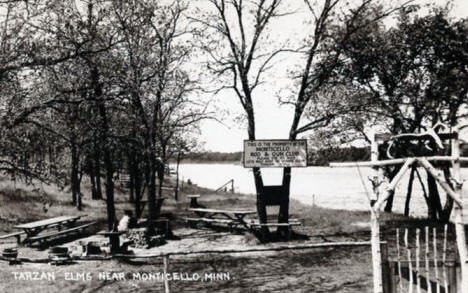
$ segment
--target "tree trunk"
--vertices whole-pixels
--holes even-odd
[[[384,210],[386,212],[391,213],[393,208],[393,204],[395,193],[395,192],[396,191],[392,190],[388,199],[387,200]],[[395,166],[393,170],[387,170],[387,172],[385,172],[389,175],[387,177],[390,183],[392,181],[398,172],[400,170],[401,166]]]
[[[102,193],[101,174],[101,163],[100,165],[101,159],[101,153],[100,148],[97,142],[95,142],[94,145],[94,161],[95,173],[94,171],[96,182],[96,199],[102,199]]]
[[[256,203],[257,211],[259,222],[263,224],[267,223],[267,219],[266,204],[265,199],[266,195],[264,193],[264,186],[260,168],[256,167],[254,167],[253,169],[252,167],[256,191]],[[269,230],[266,226],[262,226],[261,231],[263,235],[267,235],[269,234]]]
[[[115,211],[114,196],[114,187],[113,176],[114,172],[112,162],[111,154],[107,147],[104,147],[104,162],[106,170],[106,201],[108,221],[108,227],[111,231],[114,227],[116,219]]]
[[[278,218],[278,222],[281,223],[288,223],[289,221],[289,205],[290,191],[291,173],[291,169],[292,168],[288,167],[283,169],[283,173],[282,190],[283,190],[282,199],[279,210]],[[285,233],[289,233],[289,227],[278,227],[278,233],[283,236],[288,235]]]
[[[413,185],[416,168],[414,165],[411,170],[408,186],[405,204],[404,213],[405,216],[409,216],[410,208],[410,202],[412,194]]]
[[[75,207],[77,204],[77,191],[78,171],[78,158],[76,144],[74,140],[72,139],[70,143],[71,157],[71,176],[70,180],[71,184],[72,202],[72,203]]]
[[[175,194],[174,196],[176,201],[178,201],[179,189],[179,167],[181,159],[181,156],[180,151],[177,155],[176,173],[176,179]]]
[[[135,194],[134,181],[134,177],[132,173],[133,172],[129,172],[129,201],[130,203],[134,203],[135,201]]]
[[[429,219],[436,220],[438,219],[440,214],[442,210],[439,193],[438,190],[436,181],[434,177],[428,172],[427,172],[428,194],[428,215]]]
[[[163,184],[165,176],[165,165],[163,164],[157,164],[157,166],[156,171],[157,169],[158,183],[157,198],[159,199],[163,196],[162,191]],[[158,201],[156,211],[156,217],[159,217],[161,212],[162,204],[162,203]]]
[[[256,190],[256,203],[257,211],[259,222],[263,224],[267,223],[267,218],[266,203],[265,199],[266,195],[264,193],[264,185],[262,176],[261,171],[259,167],[252,168]],[[248,123],[248,136],[249,140],[255,140],[255,123],[253,109],[251,104],[247,111]],[[269,235],[269,230],[266,226],[262,226],[261,231],[263,235]]]
[[[131,165],[131,172],[133,180],[133,184],[135,195],[135,214],[137,218],[140,218],[142,213],[141,206],[141,199],[142,195],[141,188],[142,185],[141,174],[139,167],[139,157],[134,152],[134,160],[132,164]]]
[[[135,162],[135,157],[133,147],[131,147],[129,152],[127,154],[128,161],[127,166],[129,178],[129,201],[132,203],[136,202],[135,201],[135,186],[134,188],[135,182],[133,169],[133,165]]]
[[[439,219],[441,222],[448,223],[453,209],[454,202],[452,198],[450,196],[446,195],[446,201],[443,209],[440,215]],[[444,167],[443,170],[445,179],[448,185],[454,190],[454,187],[450,180],[451,174],[450,176],[450,171],[448,167]]]
[[[157,217],[156,212],[156,170],[156,159],[153,153],[149,153],[151,154],[147,154],[147,169],[148,167],[147,173],[148,179],[147,177],[148,189],[148,210],[149,208],[148,215],[148,229],[147,231],[148,235],[154,235],[155,231],[154,230],[154,221]]]
[[[90,171],[94,168],[91,168],[89,173],[89,177],[91,185],[91,190],[92,200],[97,200],[100,198],[97,198],[97,188],[96,183],[95,176],[93,171]]]
[[[114,170],[109,138],[109,126],[105,102],[101,100],[102,96],[102,87],[99,82],[99,73],[97,68],[93,67],[91,71],[91,80],[93,81],[94,93],[94,97],[97,101],[97,105],[100,117],[99,132],[99,137],[100,147],[102,148],[104,160],[104,164],[106,171],[106,202],[108,222],[108,229],[113,230],[116,223],[116,219],[114,197],[114,182],[113,180]],[[99,191],[101,189],[100,180],[97,182]],[[96,173],[98,174],[97,178],[100,178],[100,168]],[[100,161],[96,160],[98,166]]]
[[[88,162],[87,165],[88,173],[91,185],[91,196],[92,200],[98,200],[99,198],[97,196],[96,175],[95,172],[95,167],[93,163],[93,158],[92,160],[91,156],[88,156],[87,161]]]
[[[82,209],[82,198],[81,185],[83,174],[83,169],[81,166],[78,170],[77,187],[76,185],[77,195],[77,206],[76,204],[77,209],[81,211]]]
[[[53,147],[54,146],[50,146],[48,147],[49,153],[49,171],[50,175],[55,176],[53,177],[57,176],[55,167],[55,163],[56,161],[54,152]]]

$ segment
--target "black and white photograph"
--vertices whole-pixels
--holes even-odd
[[[468,0],[0,0],[0,293],[231,292],[468,293],[468,103]]]

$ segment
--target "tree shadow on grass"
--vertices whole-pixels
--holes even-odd
[[[283,242],[287,242],[301,240],[310,240],[310,237],[308,235],[296,232],[292,230],[288,233],[287,231],[277,230],[267,232],[263,232],[260,230],[255,230],[251,233],[262,243]]]

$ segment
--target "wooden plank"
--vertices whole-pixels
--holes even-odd
[[[258,218],[249,218],[250,222],[260,223],[258,222],[260,222]],[[300,222],[300,219],[296,218],[289,218],[289,222]],[[274,218],[273,220],[275,220]]]
[[[252,214],[256,214],[256,211],[252,210],[221,210],[215,209],[197,208],[189,208],[189,211],[197,212],[212,213],[216,213],[235,214],[241,214],[245,215]]]
[[[0,235],[0,239],[4,239],[8,238],[15,237],[26,234],[24,231],[20,231],[22,232],[17,232],[4,235]]]
[[[288,223],[267,223],[263,224],[259,223],[247,223],[247,225],[254,227],[275,227],[298,226],[303,225],[299,222],[290,222]]]
[[[32,229],[41,227],[45,227],[56,224],[64,223],[68,221],[71,221],[76,220],[84,216],[61,216],[59,217],[51,218],[43,220],[36,221],[28,223],[15,226],[14,227],[14,228],[21,229]]]
[[[417,289],[417,293],[421,293],[421,285],[420,262],[420,230],[418,227],[416,230],[416,277]]]
[[[164,281],[165,293],[169,293],[170,292],[169,281],[167,277],[168,273],[169,256],[165,256],[164,258],[163,256],[163,265]]]
[[[238,223],[237,221],[226,219],[207,218],[206,218],[185,218],[186,221],[192,221],[209,222],[223,223],[227,224],[234,223]]]

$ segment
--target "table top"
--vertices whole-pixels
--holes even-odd
[[[127,232],[125,231],[101,231],[96,234],[101,235],[107,236],[111,235],[121,235]]]
[[[225,210],[217,209],[199,208],[191,208],[188,210],[196,212],[216,213],[234,214],[243,215],[255,214],[258,213],[254,210]]]
[[[71,221],[72,221],[80,218],[84,216],[61,216],[57,217],[41,220],[23,224],[18,225],[13,228],[22,229],[30,229],[49,226],[55,224]]]
[[[200,194],[190,194],[185,196],[188,198],[199,198],[200,196]]]

